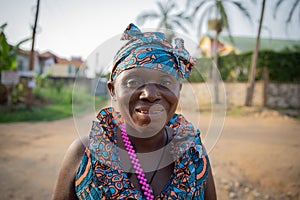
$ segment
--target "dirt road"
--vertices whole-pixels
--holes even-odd
[[[275,116],[271,117],[257,117],[252,116],[237,117],[227,116],[222,134],[217,144],[209,154],[211,159],[219,199],[300,199],[300,122],[292,119]],[[74,139],[78,137],[73,118],[70,118],[51,122],[25,123],[0,124],[0,177],[1,181],[0,190],[1,195],[0,199],[36,200],[46,199],[51,199],[51,197],[57,174],[65,152],[68,146]],[[208,128],[210,117],[204,114],[202,116],[200,128],[205,132]],[[191,121],[200,113],[192,112],[189,117]]]

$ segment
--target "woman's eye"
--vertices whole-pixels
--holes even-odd
[[[163,87],[164,86],[167,87],[171,85],[173,83],[171,81],[165,80],[160,83]]]
[[[129,80],[126,82],[126,86],[131,88],[135,88],[143,84],[139,81],[137,80]]]

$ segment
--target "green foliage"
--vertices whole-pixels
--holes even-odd
[[[210,69],[212,65],[212,60],[211,58],[207,58],[203,57],[203,58],[198,59],[196,63],[196,66],[194,66],[190,75],[187,80],[190,82],[203,82],[209,78],[210,76],[210,72],[207,70],[205,69]]]
[[[16,56],[12,51],[12,49],[7,42],[6,36],[5,36],[4,32],[1,31],[0,34],[0,46],[0,72],[3,70],[12,70],[17,67]]]
[[[269,71],[269,77],[270,81],[281,82],[294,82],[296,83],[300,81],[300,51],[285,50],[281,52],[276,52],[268,50],[263,50],[259,52],[257,67],[256,80],[262,80],[262,70],[265,66]],[[223,81],[248,81],[248,75],[251,63],[252,52],[248,52],[239,55],[231,54],[224,56],[219,57],[219,61],[218,65],[221,76]],[[204,65],[197,64],[193,70],[191,77],[188,79],[193,82],[200,82],[204,80],[198,72]],[[208,58],[201,58],[197,60],[197,63],[203,63],[207,62]]]
[[[72,112],[70,112],[72,109],[72,105],[63,105],[63,106],[59,104],[50,104],[48,105],[47,105],[35,107],[30,110],[26,109],[26,105],[18,105],[13,108],[18,108],[18,111],[7,112],[4,108],[0,108],[0,112],[2,116],[0,118],[0,122],[15,122],[36,121],[50,121],[60,119],[71,116]]]
[[[177,10],[178,6],[176,1],[171,1],[169,0],[164,3],[159,2],[158,0],[157,3],[158,11],[154,10],[145,11],[137,17],[137,22],[139,25],[143,25],[146,21],[156,20],[155,19],[159,20],[159,22],[157,28],[164,28],[165,30],[166,39],[170,41],[171,42],[175,35],[175,31],[176,29],[180,29],[186,33],[190,32],[189,31],[185,24],[187,23],[187,24],[191,25],[192,23],[192,17],[186,15],[186,11],[179,11]]]
[[[62,86],[59,91],[54,85],[54,80],[46,79],[48,78],[43,79],[39,76],[36,87],[34,88],[33,93],[35,105],[29,110],[27,109],[25,104],[15,104],[12,110],[8,111],[5,107],[0,107],[0,122],[9,122],[32,121],[50,121],[72,116],[74,114],[84,114],[92,110],[87,108],[91,108],[95,110],[100,109],[105,103],[108,97],[104,96],[98,97],[96,98],[87,92],[85,89],[81,88],[77,89],[73,95],[73,88],[68,86]]]
[[[234,8],[239,12],[247,19],[251,22],[252,21],[250,13],[246,7],[243,2],[231,1],[218,1],[196,0],[198,1],[191,0],[187,1],[189,7],[193,10],[192,15],[192,19],[198,24],[197,27],[198,34],[200,37],[202,28],[208,24],[210,24],[209,29],[213,30],[219,33],[225,28],[228,32],[230,37],[232,40],[230,24],[229,21],[231,13],[229,8]]]
[[[247,81],[248,79],[248,72],[250,68],[251,62],[252,52],[242,54],[238,55],[234,54],[230,54],[226,56],[223,56],[219,57],[219,65],[218,65],[221,76],[223,81]]]
[[[20,98],[24,92],[24,88],[23,84],[20,83],[18,84],[12,88],[12,103],[18,103],[18,102]]]
[[[40,74],[36,74],[35,77],[35,82],[37,87],[49,87],[49,85],[47,85],[47,82],[49,82],[49,79],[46,79],[51,75],[50,72],[47,73]]]
[[[7,24],[3,24],[0,28],[0,74],[2,70],[12,70],[16,68],[17,64],[16,55],[17,57],[17,50],[21,44],[28,41],[30,39],[26,39],[20,42],[15,46],[12,46],[8,44],[7,39],[4,33],[4,28],[5,28]]]
[[[266,67],[270,70],[269,71],[270,80],[280,82],[299,82],[300,80],[300,52],[283,52],[277,53],[270,51],[263,51],[259,56],[258,65],[262,70],[262,67]]]
[[[36,87],[33,91],[33,95],[35,99],[41,100],[43,102],[55,104],[64,104],[62,105],[71,104],[72,102],[72,89],[66,87],[61,89],[61,91],[56,91],[58,90],[54,87],[52,88],[48,88]]]

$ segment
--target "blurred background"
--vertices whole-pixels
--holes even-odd
[[[100,108],[110,104],[110,99],[107,93],[106,85],[113,56],[123,43],[118,39],[129,23],[134,23],[144,30],[158,30],[164,32],[168,40],[172,41],[176,37],[184,37],[186,47],[197,61],[190,77],[184,82],[178,111],[184,113],[203,133],[202,137],[209,149],[219,199],[300,199],[300,193],[300,135],[300,0],[179,0],[150,0],[143,2],[136,0],[119,1],[89,0],[85,1],[79,0],[0,0],[0,71],[1,75],[0,92],[0,186],[1,199],[51,199],[56,177],[65,152],[70,143],[79,135],[88,133],[90,123]]]

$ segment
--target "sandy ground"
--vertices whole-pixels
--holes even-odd
[[[251,116],[227,116],[225,122],[222,134],[217,143],[209,153],[213,169],[219,199],[300,199],[300,122],[286,117],[274,116]],[[50,122],[0,124],[0,192],[0,199],[36,200],[51,199],[53,189],[64,154],[69,144],[78,136],[73,117],[61,120]],[[209,126],[210,118],[209,114],[202,114],[200,128],[205,132]],[[190,111],[187,117],[192,121],[196,119],[199,113]]]

